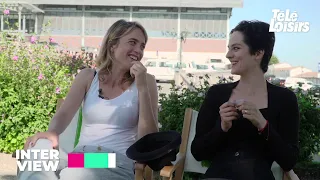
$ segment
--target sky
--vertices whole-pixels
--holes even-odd
[[[230,30],[236,26],[241,20],[258,20],[270,23],[273,16],[272,9],[279,9],[284,11],[287,9],[291,11],[296,11],[298,15],[298,22],[310,22],[310,30],[307,32],[298,32],[294,33],[286,32],[275,32],[276,40],[274,50],[274,54],[278,57],[279,61],[291,64],[293,66],[303,66],[314,71],[318,71],[318,63],[320,63],[320,0],[248,0],[243,0],[243,8],[234,8],[230,20]]]

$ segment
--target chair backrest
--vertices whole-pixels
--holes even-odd
[[[200,162],[195,159],[191,153],[191,144],[195,136],[196,123],[198,114],[198,112],[192,109],[188,109],[190,108],[186,109],[186,116],[190,116],[185,118],[185,120],[188,119],[190,126],[189,130],[189,134],[187,142],[186,157],[184,171],[187,172],[194,172],[203,174],[206,172],[207,168],[202,166]],[[188,114],[191,113],[191,116]]]
[[[206,172],[207,168],[202,166],[200,162],[195,159],[191,153],[191,144],[195,136],[196,129],[196,125],[198,114],[198,112],[190,108],[187,108],[185,112],[184,122],[183,131],[182,135],[183,141],[180,147],[180,153],[182,152],[186,154],[186,157],[184,167],[184,172],[194,172],[203,174]],[[271,169],[273,173],[276,180],[282,180],[283,176],[283,172],[279,165],[276,162],[272,164],[272,168]]]

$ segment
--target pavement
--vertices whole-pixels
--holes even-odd
[[[14,158],[12,158],[12,154],[8,154],[0,153],[0,180],[15,180],[17,179],[16,174],[17,170],[16,159]],[[157,83],[159,84],[157,85],[162,87],[162,90],[159,91],[159,95],[161,93],[167,93],[170,91],[171,85],[172,84],[166,83]]]
[[[14,157],[13,159],[11,154],[8,154],[0,153],[0,180],[15,180],[17,179],[16,176],[17,169],[16,160]]]

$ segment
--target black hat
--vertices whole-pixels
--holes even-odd
[[[173,165],[170,162],[176,160],[176,156],[179,151],[179,149],[181,142],[181,136],[178,132],[174,131],[165,131],[163,132],[159,132],[148,134],[141,138],[127,149],[126,154],[129,158],[138,162],[148,165],[152,170],[157,171],[161,170],[165,166]]]

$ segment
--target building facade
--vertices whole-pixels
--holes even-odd
[[[183,60],[205,61],[213,59],[225,61],[225,55],[227,48],[228,34],[230,30],[229,25],[229,20],[231,16],[232,8],[238,7],[242,7],[242,0],[227,0],[223,1],[213,0],[200,0],[196,1],[182,0],[164,0],[160,1],[150,0],[137,0],[133,1],[123,0],[114,1],[108,0],[86,0],[80,1],[72,0],[68,1],[58,0],[53,1],[45,0],[27,0],[23,3],[12,0],[8,0],[5,8],[10,10],[10,15],[1,15],[1,32],[11,28],[4,22],[8,20],[10,24],[18,23],[18,27],[14,29],[23,32],[27,37],[34,33],[41,40],[47,40],[50,36],[58,44],[72,50],[95,48],[99,49],[104,35],[109,27],[116,21],[120,19],[139,22],[146,28],[149,38],[145,51],[145,58],[160,58],[177,59],[181,56]]]
[[[290,64],[286,63],[277,63],[279,64],[270,65],[266,74],[267,75],[273,75],[277,77],[285,78],[290,77],[299,77],[303,78],[308,77],[317,77],[318,72],[312,72],[312,70],[304,67],[302,66],[291,66]]]

